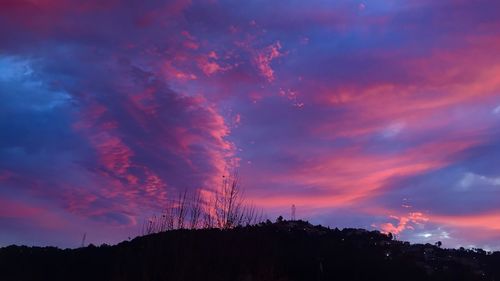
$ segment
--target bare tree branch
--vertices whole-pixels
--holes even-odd
[[[202,203],[203,203],[200,191],[195,191],[190,205],[190,228],[195,230],[198,226],[202,210]]]
[[[143,235],[188,227],[192,229],[202,228],[213,228],[228,229],[240,226],[246,226],[262,222],[264,218],[264,214],[262,210],[259,212],[253,204],[245,204],[243,188],[241,188],[239,175],[235,172],[227,176],[223,176],[220,188],[214,192],[212,196],[204,198],[199,190],[188,196],[187,190],[180,192],[177,200],[169,200],[163,214],[159,218],[155,215],[145,222],[142,227],[142,233]]]

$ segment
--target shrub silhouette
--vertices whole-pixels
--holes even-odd
[[[199,190],[190,195],[186,190],[179,193],[178,198],[170,201],[161,215],[155,215],[144,221],[141,233],[145,235],[177,229],[184,229],[187,225],[190,229],[207,228],[211,228],[228,229],[240,226],[246,226],[256,224],[262,221],[264,216],[262,210],[258,211],[254,205],[246,203],[237,173],[236,172],[223,177],[220,189],[213,191],[212,196],[204,199]]]

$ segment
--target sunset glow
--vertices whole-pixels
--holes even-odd
[[[247,198],[273,219],[280,214],[289,219],[292,203],[297,207],[297,218],[334,227],[357,227],[394,233],[398,239],[433,243],[441,240],[445,247],[476,246],[500,250],[500,29],[500,1],[409,0],[337,1],[255,1],[193,0],[150,1],[0,0],[0,247],[11,244],[77,246],[84,232],[91,243],[114,243],[138,235],[143,219],[161,211],[166,202],[184,190],[210,192],[220,184],[222,175],[237,169]]]

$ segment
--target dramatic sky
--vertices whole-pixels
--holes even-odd
[[[78,246],[85,232],[90,243],[112,243],[138,235],[143,219],[158,211],[180,190],[214,190],[226,169],[238,169],[246,196],[272,218],[280,214],[289,217],[291,204],[297,205],[297,217],[333,227],[361,227],[395,233],[399,239],[433,243],[439,240],[447,247],[474,246],[500,250],[500,2],[496,0],[323,0],[293,1],[175,0],[169,1],[85,0],[0,0],[0,246],[11,244]]]

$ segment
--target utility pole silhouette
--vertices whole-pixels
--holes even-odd
[[[296,208],[294,204],[292,204],[291,211],[291,220],[294,221],[296,220]]]
[[[81,246],[82,248],[85,247],[86,234],[85,232],[82,239]]]

